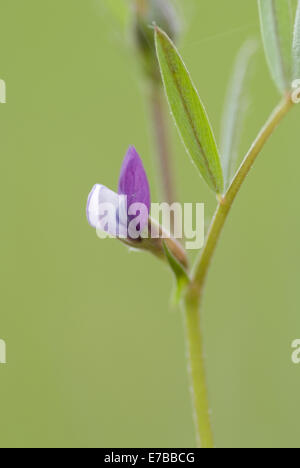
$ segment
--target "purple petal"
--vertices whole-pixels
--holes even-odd
[[[150,202],[151,204],[150,189],[148,179],[141,159],[135,148],[132,145],[128,150],[122,165],[119,181],[119,194],[128,196],[127,197],[128,210],[131,205],[136,203],[143,204],[146,208],[144,215],[143,214],[140,227],[142,231],[147,224],[150,211]]]

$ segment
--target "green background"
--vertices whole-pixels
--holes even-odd
[[[124,35],[121,25],[106,7],[106,0],[29,0],[23,1],[1,0],[0,57],[0,77],[7,83],[7,104],[0,105],[1,193],[1,286],[0,338],[6,340],[8,364],[0,366],[0,446],[8,447],[193,447],[195,443],[186,369],[182,316],[170,306],[171,276],[165,266],[149,255],[129,253],[118,241],[98,239],[84,218],[86,197],[94,183],[99,182],[115,189],[120,165],[128,145],[133,143],[142,155],[151,183],[154,201],[160,201],[145,90],[128,35]],[[300,367],[291,363],[291,342],[300,336],[299,242],[300,234],[299,207],[299,129],[300,109],[295,109],[282,124],[264,150],[235,204],[210,272],[203,313],[210,397],[217,447],[299,447],[300,400]],[[225,92],[235,55],[243,41],[249,37],[260,37],[256,1],[224,0],[186,0],[179,2],[179,10],[184,20],[184,34],[180,48],[206,106],[218,137]],[[243,136],[242,149],[244,153],[279,98],[270,78],[261,48],[253,66],[252,101]],[[205,201],[207,218],[212,212],[216,202],[188,160],[175,130],[171,127],[180,200],[187,202]]]

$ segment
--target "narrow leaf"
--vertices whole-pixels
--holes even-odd
[[[289,89],[291,84],[292,72],[292,6],[290,0],[258,0],[262,34],[267,61],[274,81],[280,92],[283,93]]]
[[[207,114],[189,74],[179,54],[174,45],[167,35],[160,28],[155,28],[155,34],[156,48],[165,89],[171,110],[183,141],[188,152],[201,174],[212,190],[219,194],[223,192],[223,178],[222,169],[215,139],[209,122]]]
[[[169,249],[166,243],[167,242],[163,242],[163,247],[165,254],[167,260],[175,276],[177,286],[175,296],[175,303],[179,303],[183,292],[185,288],[190,282],[189,276],[184,268],[173,255]]]
[[[248,40],[242,47],[239,52],[236,59],[231,80],[230,81],[225,104],[222,120],[221,143],[220,148],[225,184],[226,189],[230,183],[236,169],[238,157],[238,152],[243,125],[249,101],[248,92],[248,78],[251,59],[258,48],[255,40]]]
[[[296,13],[296,17],[294,29],[293,48],[293,80],[297,80],[300,79],[300,0],[299,0]]]

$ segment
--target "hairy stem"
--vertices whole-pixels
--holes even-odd
[[[260,132],[244,159],[224,197],[220,200],[208,234],[204,248],[196,264],[190,288],[185,299],[185,314],[187,334],[187,340],[189,352],[189,365],[192,383],[192,388],[198,444],[203,448],[214,448],[212,430],[209,415],[209,410],[203,352],[203,346],[201,328],[200,305],[202,298],[205,282],[211,261],[227,217],[234,201],[242,185],[254,163],[258,155],[275,129],[284,117],[293,106],[292,98],[288,94],[271,115],[269,119]]]
[[[212,428],[210,418],[210,413],[207,388],[206,385],[206,376],[203,349],[201,326],[201,320],[199,312],[200,306],[200,300],[198,294],[191,290],[187,294],[185,301],[184,313],[188,359],[189,361],[189,371],[190,377],[192,398],[194,410],[194,417],[196,429],[197,443],[197,448],[214,448]]]

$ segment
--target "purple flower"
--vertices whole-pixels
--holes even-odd
[[[140,214],[142,219],[140,221],[144,228],[147,224],[150,210],[150,190],[148,180],[143,166],[142,161],[135,148],[132,145],[128,150],[123,162],[120,175],[118,191],[119,195],[126,195],[129,208],[136,203],[144,205],[147,210]],[[133,220],[134,215],[129,216],[129,220]]]
[[[117,194],[101,184],[95,185],[89,195],[87,205],[87,218],[91,226],[107,233],[112,236],[124,238],[129,237],[135,239],[139,237],[141,233],[147,225],[150,211],[150,190],[148,180],[140,157],[134,147],[130,147],[127,152],[121,170],[119,181],[119,189]]]

